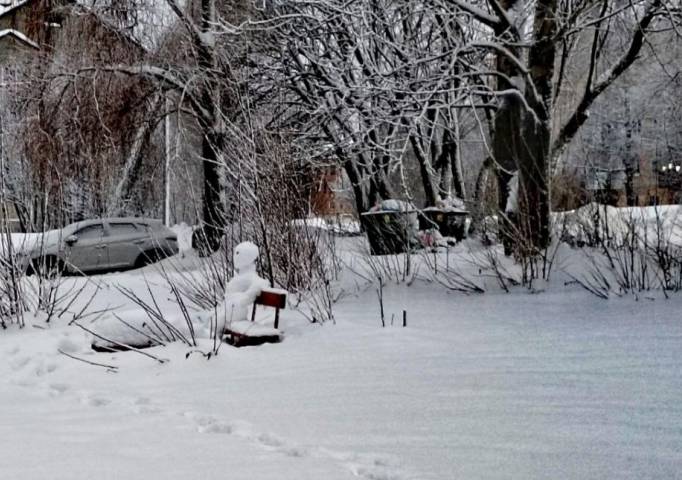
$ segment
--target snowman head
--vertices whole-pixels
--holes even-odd
[[[256,262],[259,257],[259,248],[253,243],[248,241],[238,244],[235,248],[233,254],[233,261],[234,267],[237,273],[242,274],[251,271],[255,271],[256,266]]]

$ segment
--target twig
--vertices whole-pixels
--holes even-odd
[[[70,354],[58,348],[59,353],[73,359],[90,365],[102,367],[114,373],[117,373],[118,368],[117,366],[100,363],[87,360]]]

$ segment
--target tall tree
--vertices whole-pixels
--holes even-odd
[[[282,117],[303,133],[302,138],[330,146],[351,181],[358,211],[363,213],[380,200],[410,193],[404,192],[406,172],[414,165],[426,204],[433,205],[452,194],[463,197],[464,189],[461,165],[462,108],[469,108],[470,77],[460,74],[466,70],[466,63],[480,63],[481,52],[460,50],[473,35],[453,13],[452,8],[431,2],[412,4],[390,0],[364,0],[357,2],[283,2],[264,12],[265,23],[273,26],[269,33],[271,44],[269,69],[272,83],[282,91]],[[390,178],[395,171],[401,172],[401,185],[393,185]]]
[[[478,24],[489,30],[488,41],[481,43],[496,56],[496,94],[500,99],[495,119],[493,154],[499,166],[501,192],[500,207],[506,205],[506,185],[512,169],[519,172],[519,210],[516,233],[520,242],[534,248],[543,248],[549,242],[550,206],[550,170],[565,148],[588,118],[590,107],[599,96],[631,67],[638,57],[649,36],[674,28],[679,22],[679,5],[669,0],[644,0],[627,4],[605,0],[592,1],[576,0],[513,0],[476,2],[464,0],[454,0],[455,4]],[[581,91],[574,102],[569,89],[563,89],[571,68],[577,72],[572,79]],[[570,112],[563,118],[556,118],[554,114],[558,105]]]

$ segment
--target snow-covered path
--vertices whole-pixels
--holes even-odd
[[[466,296],[426,291],[423,287],[393,288],[386,292],[387,317],[408,309],[408,328],[380,327],[375,292],[345,299],[337,308],[337,326],[305,327],[288,312],[283,321],[292,327],[281,345],[242,349],[224,348],[217,358],[207,361],[195,354],[186,361],[180,345],[154,351],[172,361],[164,366],[134,354],[88,355],[81,332],[61,327],[48,331],[11,332],[0,336],[0,353],[6,361],[0,365],[0,442],[2,478],[22,479],[139,478],[368,479],[613,478],[682,478],[682,345],[681,298],[654,301],[626,299],[604,301],[573,291]],[[121,366],[116,374],[68,359],[55,352],[64,346],[88,358]]]
[[[156,401],[126,388],[119,390],[87,390],[85,379],[68,378],[73,372],[58,376],[56,364],[48,363],[45,369],[32,369],[38,364],[29,362],[25,365],[46,380],[28,381],[13,381],[3,384],[0,393],[0,446],[0,478],[15,479],[89,480],[93,478],[114,479],[215,479],[222,478],[239,479],[326,478],[338,480],[354,478],[352,472],[322,456],[312,456],[293,448],[289,448],[273,435],[254,433],[252,425],[242,421],[226,422],[217,417],[188,410],[161,407]]]
[[[270,445],[249,439],[238,432],[238,427],[212,424],[210,419],[197,417],[177,418],[150,405],[148,399],[141,397],[127,404],[105,396],[81,397],[80,403],[68,398],[60,398],[66,385],[57,385],[48,399],[30,395],[16,387],[4,389],[0,397],[5,407],[0,414],[0,431],[3,454],[0,458],[1,478],[71,480],[99,478],[106,479],[206,479],[225,478],[246,479],[257,478],[268,479],[291,478],[313,479],[326,478],[338,479],[353,478],[350,474],[322,459],[300,459],[295,455],[277,454]]]

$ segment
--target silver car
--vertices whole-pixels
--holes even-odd
[[[55,230],[32,236],[30,243],[17,247],[17,254],[20,266],[29,274],[38,273],[47,274],[51,272],[74,273],[138,268],[178,253],[177,235],[158,220],[133,217],[129,218],[109,218],[83,221],[69,225],[59,230]]]

